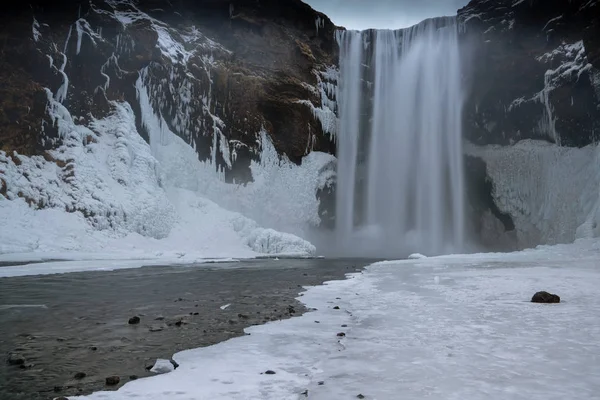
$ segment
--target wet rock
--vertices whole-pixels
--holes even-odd
[[[96,351],[98,350],[97,346],[90,346],[89,350],[90,349],[92,351]]]
[[[159,332],[164,330],[164,327],[162,326],[153,326],[149,328],[149,331],[152,332]]]
[[[276,373],[276,372],[272,370],[268,370],[264,372],[264,374],[271,375],[277,374]]]
[[[130,375],[129,378],[131,380],[137,380],[138,378],[138,376],[136,375]]]
[[[179,315],[168,319],[166,323],[167,323],[167,326],[175,326],[179,327],[183,325],[188,324],[188,320],[189,316],[187,315]]]
[[[128,324],[132,325],[139,324],[141,320],[140,321],[140,317],[136,316],[129,318]]]
[[[32,363],[28,363],[30,364],[25,364],[19,365],[19,368],[24,370],[33,368],[36,365]]]
[[[54,392],[59,392],[63,390],[65,388],[62,386],[54,386],[53,389]]]
[[[16,366],[25,364],[25,358],[21,355],[17,353],[10,353],[7,359],[7,363],[10,365],[14,365]]]
[[[238,318],[243,319],[248,319],[249,317],[247,315],[243,314],[239,313],[241,314],[238,314]]]
[[[74,376],[74,378],[79,380],[84,378],[88,375],[86,373],[82,372],[77,372]]]
[[[105,380],[106,385],[110,386],[114,386],[119,384],[120,382],[120,377],[116,376],[110,376],[109,378],[108,376]]]
[[[560,298],[558,295],[549,293],[545,291],[542,291],[535,293],[531,300],[531,302],[536,303],[560,303]]]

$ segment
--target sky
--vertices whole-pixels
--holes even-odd
[[[372,28],[385,29],[397,29],[411,26],[427,18],[440,16],[455,15],[457,10],[467,4],[469,0],[302,0],[317,10],[326,14],[336,25],[359,30]]]

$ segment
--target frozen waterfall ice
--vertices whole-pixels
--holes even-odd
[[[462,160],[461,121],[463,98],[457,24],[454,17],[428,20],[405,30],[337,31],[337,39],[340,49],[340,80],[337,96],[339,116],[337,141],[338,155],[336,202],[336,227],[337,251],[347,255],[397,256],[417,252],[432,255],[461,250],[464,240],[464,215],[463,204],[464,184]]]

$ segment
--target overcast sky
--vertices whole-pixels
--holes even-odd
[[[396,29],[411,26],[427,18],[441,16],[456,15],[457,10],[467,4],[469,0],[303,0],[315,9],[324,13],[337,25],[352,29],[362,30],[371,28],[388,29]]]

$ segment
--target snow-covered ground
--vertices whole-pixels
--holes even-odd
[[[100,392],[77,398],[81,400],[170,399],[324,399],[352,399],[361,394],[367,399],[442,399],[446,400],[509,399],[599,399],[600,387],[600,297],[597,293],[600,282],[600,244],[596,241],[579,241],[574,244],[540,248],[519,253],[459,255],[378,263],[363,272],[350,275],[349,279],[311,288],[299,299],[317,310],[297,318],[246,329],[248,335],[205,348],[180,352],[172,358],[181,366],[171,373],[128,383],[117,392]],[[538,290],[547,290],[561,295],[562,303],[550,305],[529,303],[531,296]],[[270,369],[276,374],[264,374]]]

